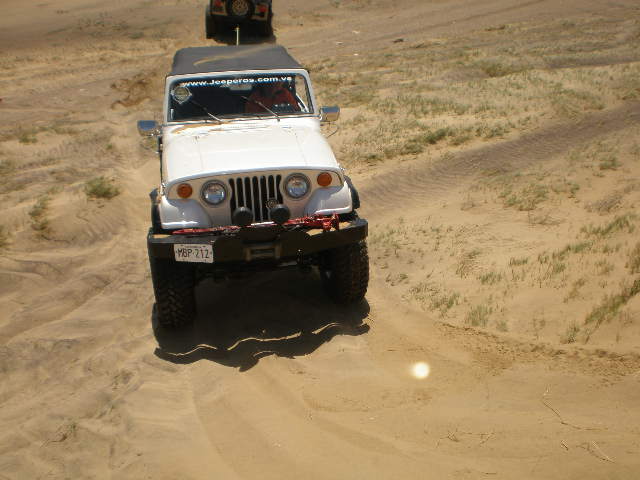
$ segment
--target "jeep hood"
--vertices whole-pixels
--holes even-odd
[[[265,126],[245,125],[241,126],[219,125],[186,125],[166,128],[163,134],[163,179],[166,184],[185,179],[217,175],[266,170],[317,169],[337,170],[339,167],[331,149],[326,140],[319,130],[310,126],[291,126],[274,124]]]

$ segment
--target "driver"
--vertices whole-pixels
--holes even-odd
[[[289,89],[285,86],[284,82],[263,83],[257,86],[249,97],[249,101],[245,104],[245,113],[262,113],[266,110],[259,105],[261,104],[270,109],[277,105],[284,105],[296,111],[300,110],[299,106],[294,96]]]

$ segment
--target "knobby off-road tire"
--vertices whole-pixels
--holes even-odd
[[[257,28],[257,32],[260,36],[265,37],[269,37],[273,36],[273,30],[272,21],[273,15],[270,9],[268,15],[268,19],[264,22],[258,22]]]
[[[205,35],[208,40],[214,38],[217,32],[217,28],[216,22],[214,16],[210,12],[210,7],[207,5],[205,8]]]
[[[357,243],[331,250],[325,253],[323,263],[320,268],[320,272],[326,292],[333,301],[340,304],[351,304],[362,300],[366,294],[369,278],[369,260],[366,242],[364,240]]]
[[[171,328],[177,328],[192,322],[195,315],[195,271],[192,265],[185,263],[175,262],[171,260],[149,257],[150,263],[152,280],[156,302],[156,317],[159,325]]]

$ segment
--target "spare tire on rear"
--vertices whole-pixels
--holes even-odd
[[[254,13],[255,6],[253,1],[249,0],[227,0],[226,6],[226,10],[229,17],[233,19],[242,20],[250,20]]]

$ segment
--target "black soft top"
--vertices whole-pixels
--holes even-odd
[[[277,45],[262,45],[219,46],[211,47],[196,47],[184,48],[177,51],[174,57],[171,75],[195,74],[200,73],[252,70],[293,69],[303,68],[298,62],[291,57],[284,47]]]

